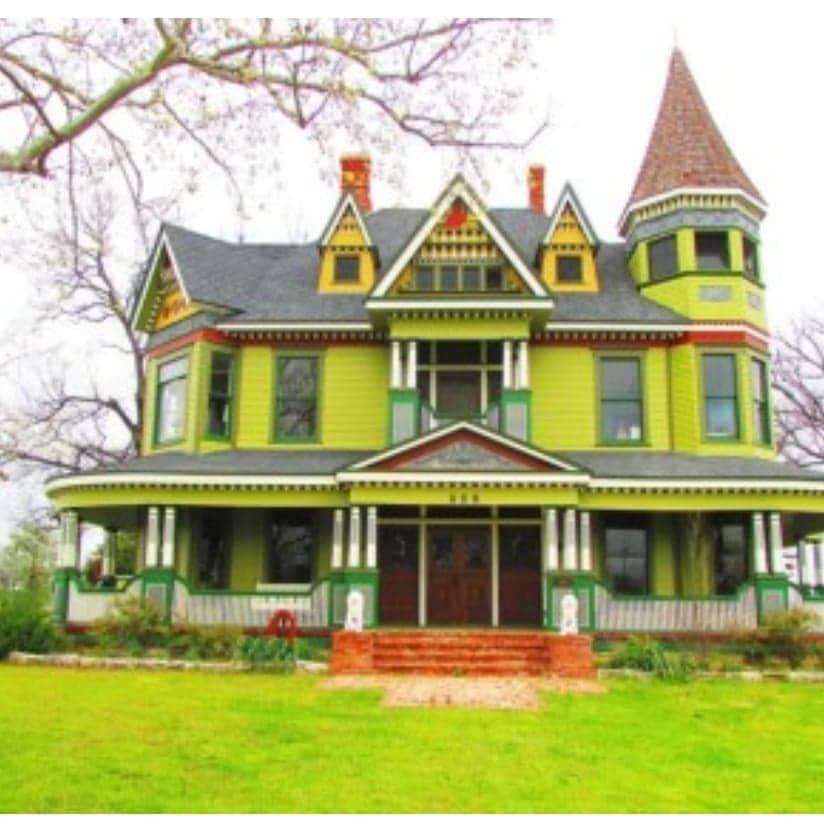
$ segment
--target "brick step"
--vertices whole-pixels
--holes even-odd
[[[422,640],[430,642],[454,639],[469,640],[484,643],[515,641],[527,639],[532,640],[539,640],[545,637],[545,633],[534,631],[441,631],[432,632],[411,630],[407,631],[379,631],[374,633],[375,640],[380,641],[389,639]]]
[[[457,637],[441,638],[393,638],[377,636],[374,640],[374,648],[394,647],[419,648],[452,648],[456,647],[475,648],[542,648],[544,644],[544,639],[528,637],[513,639],[471,639]]]
[[[472,654],[483,655],[492,654],[513,654],[537,656],[544,656],[544,650],[543,646],[524,646],[476,647],[459,645],[418,647],[403,645],[376,645],[373,649],[375,654],[403,653],[413,655],[428,655],[434,653],[439,655]]]
[[[414,660],[446,660],[459,658],[463,659],[486,660],[495,660],[503,658],[515,658],[533,660],[543,660],[544,656],[539,651],[517,650],[494,650],[490,649],[476,650],[451,650],[435,649],[423,651],[399,649],[376,649],[373,653],[374,659],[391,658],[400,658]]]
[[[375,662],[374,670],[380,672],[410,674],[435,674],[452,675],[456,673],[479,675],[499,675],[503,674],[512,675],[538,675],[543,674],[547,671],[542,665],[514,662],[494,664],[476,665],[472,666],[458,663],[447,664],[449,663],[430,664],[415,662],[388,664]]]
[[[376,668],[399,667],[423,667],[438,666],[470,669],[488,667],[533,666],[541,668],[546,663],[538,659],[513,656],[480,659],[471,657],[418,658],[391,656],[376,656],[373,660]]]

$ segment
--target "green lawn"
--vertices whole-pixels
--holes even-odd
[[[549,694],[541,712],[452,709],[384,709],[375,691],[348,692],[319,690],[315,677],[238,674],[81,671],[1,666],[0,671],[0,812],[190,812],[383,811],[462,812],[709,811],[820,812],[824,809],[824,690],[821,686],[781,683],[704,682],[686,685],[610,681],[608,694]]]

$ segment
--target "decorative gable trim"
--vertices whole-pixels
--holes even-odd
[[[335,209],[322,234],[318,244],[322,248],[328,246],[333,235],[341,219],[347,208],[351,208],[360,229],[364,237],[367,246],[375,248],[367,227],[357,203],[351,191],[346,190],[341,196]]]
[[[159,275],[159,266],[164,252],[170,262],[174,276],[187,304],[192,305],[192,301],[174,253],[173,247],[166,234],[165,229],[161,228],[156,242],[155,247],[139,297],[132,313],[132,327],[141,331],[149,321],[153,312],[157,307],[149,305],[149,297]]]
[[[551,213],[549,227],[544,237],[543,246],[549,245],[555,232],[561,216],[568,205],[575,214],[590,245],[596,247],[600,242],[588,217],[571,183],[566,182]]]
[[[489,235],[535,296],[548,297],[546,290],[490,215],[479,197],[459,173],[450,183],[435,202],[430,214],[398,254],[371,294],[370,298],[384,298],[415,253],[444,216],[456,198],[460,198],[479,221],[484,229]]]

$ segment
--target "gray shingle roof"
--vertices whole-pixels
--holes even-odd
[[[318,252],[317,244],[235,244],[216,239],[167,223],[164,228],[189,294],[193,300],[229,308],[234,319],[245,321],[367,321],[368,317],[364,307],[364,295],[318,294],[316,287]],[[684,317],[640,295],[627,269],[624,244],[616,243],[600,245],[597,258],[601,284],[601,292],[590,294],[553,294],[557,306],[552,316],[557,321],[596,322],[600,321],[664,323],[683,322]],[[378,252],[381,270],[385,271],[429,214],[428,209],[381,209],[366,216],[367,225]],[[549,226],[549,218],[528,209],[491,209],[490,214],[524,260],[534,268],[537,250]]]

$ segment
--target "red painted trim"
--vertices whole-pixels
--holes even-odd
[[[147,358],[156,358],[194,343],[204,341],[220,344],[234,344],[235,342],[223,333],[213,329],[205,329],[190,333],[167,343],[159,345],[147,351]]]
[[[745,332],[710,330],[698,330],[685,333],[680,342],[687,344],[744,345],[764,351],[768,351],[768,345],[759,339]]]
[[[576,348],[596,346],[600,349],[606,348],[623,349],[640,349],[669,347],[675,342],[680,342],[680,338],[672,339],[640,340],[635,339],[617,340],[610,338],[582,337],[577,339],[553,340],[543,339],[531,342],[531,345],[540,346],[552,346],[553,348],[570,347]]]
[[[404,465],[410,461],[436,452],[445,447],[457,442],[467,442],[518,463],[526,469],[547,470],[548,463],[529,456],[472,432],[465,431],[449,434],[416,447],[411,447],[407,450],[379,464],[369,467],[365,471],[376,471],[402,469]]]

